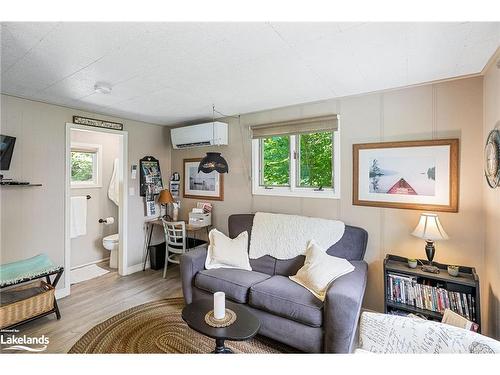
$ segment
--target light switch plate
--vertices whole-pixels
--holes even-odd
[[[129,187],[129,196],[134,196],[135,194],[135,188],[133,187]]]

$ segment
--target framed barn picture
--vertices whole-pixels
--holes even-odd
[[[196,199],[217,200],[224,201],[224,175],[217,172],[216,170],[209,173],[198,172],[198,167],[202,158],[194,158],[192,159],[184,159],[184,182],[183,197]]]
[[[453,212],[458,212],[459,182],[459,139],[454,139],[372,143],[353,145],[353,205],[408,209]]]

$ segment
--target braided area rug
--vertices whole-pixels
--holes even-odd
[[[144,304],[128,309],[97,325],[81,337],[70,350],[69,353],[209,353],[215,348],[215,341],[189,328],[180,316],[184,303],[182,298],[160,300]],[[277,353],[290,353],[295,351],[287,346],[263,337],[258,336],[250,340],[238,342],[234,341],[226,341],[225,345],[230,348],[236,353],[270,354]]]

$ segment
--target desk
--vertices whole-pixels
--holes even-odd
[[[146,267],[147,260],[149,256],[149,250],[151,243],[152,236],[154,227],[159,226],[163,229],[163,223],[161,218],[156,218],[156,219],[145,222],[145,231],[146,233],[144,245],[144,252],[145,256],[143,264],[143,271],[145,271]],[[186,224],[186,232],[192,232],[195,239],[196,239],[196,233],[201,230],[206,230],[207,236],[208,237],[209,230],[211,225],[205,225],[189,224],[187,221],[183,220]]]

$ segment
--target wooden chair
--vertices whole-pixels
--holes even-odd
[[[179,264],[180,262],[180,256],[191,249],[207,243],[208,242],[195,238],[187,237],[186,225],[184,221],[180,221],[170,222],[162,218],[165,236],[166,250],[165,262],[163,276],[165,279],[168,265],[168,262]]]
[[[166,248],[165,262],[163,274],[163,278],[165,278],[168,264],[168,262],[179,264],[179,259],[180,255],[186,252],[187,246],[186,227],[184,221],[180,221],[170,222],[162,218],[165,236]]]

